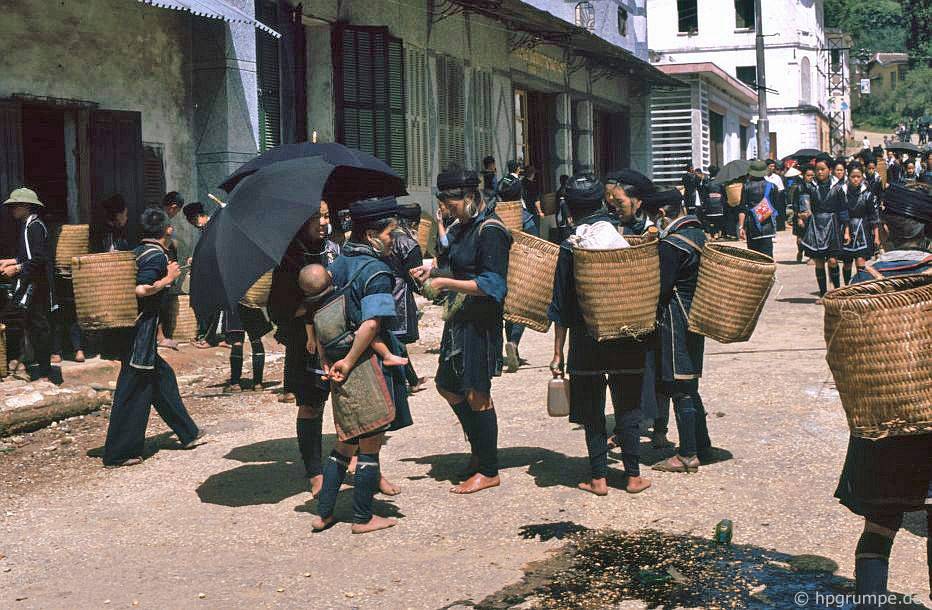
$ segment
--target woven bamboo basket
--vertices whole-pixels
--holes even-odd
[[[0,380],[8,375],[8,365],[6,345],[6,339],[5,326],[0,323]]]
[[[689,330],[723,343],[743,342],[749,340],[754,330],[775,279],[776,265],[772,258],[756,252],[722,244],[707,244],[703,249],[700,265],[698,283],[689,314]]]
[[[912,275],[869,281],[832,291],[824,297],[824,334],[827,346],[827,358],[853,435],[872,439],[932,432],[932,275]]]
[[[268,304],[272,281],[273,272],[270,270],[263,274],[247,291],[242,299],[242,303],[250,307],[263,307]]]
[[[433,223],[432,219],[424,218],[422,217],[418,227],[417,240],[422,252],[422,255],[427,255],[431,233],[433,229]]]
[[[513,201],[509,202],[497,202],[495,211],[505,226],[511,231],[520,232],[523,228],[523,206],[521,201]]]
[[[135,295],[136,269],[135,255],[131,250],[81,256],[73,259],[71,267],[73,278],[76,311],[79,324],[83,330],[96,330],[134,326],[137,315],[137,301]]]
[[[171,296],[170,311],[170,319],[167,325],[168,335],[174,340],[178,342],[188,342],[194,340],[197,336],[198,326],[194,311],[190,306],[189,296],[184,294]]]
[[[656,313],[660,290],[658,241],[650,241],[641,245],[611,250],[589,250],[574,248],[573,252],[575,277],[578,297],[585,324],[590,335],[600,342],[620,338],[638,338],[653,331],[656,325]]]
[[[522,324],[533,330],[544,333],[549,330],[550,324],[547,314],[547,310],[552,299],[554,278],[559,250],[559,246],[524,233],[513,232],[514,241],[509,252],[509,265],[507,282],[508,290],[504,306],[504,316],[506,320]]]
[[[727,204],[731,207],[735,207],[740,204],[743,184],[739,182],[737,183],[733,183],[726,186],[726,196]]]
[[[639,246],[653,241],[657,241],[658,237],[657,233],[647,233],[642,235],[622,235],[629,244],[631,246]]]
[[[66,273],[70,272],[72,258],[89,254],[89,225],[61,225],[57,232],[55,248],[55,268]]]

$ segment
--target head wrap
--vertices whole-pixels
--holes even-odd
[[[443,191],[461,188],[474,189],[478,187],[480,183],[478,173],[474,171],[461,168],[462,167],[453,166],[440,173],[437,178],[437,191]]]
[[[403,219],[410,221],[415,221],[420,220],[422,211],[421,206],[415,202],[401,204],[399,205],[398,216]]]
[[[657,210],[664,207],[671,206],[682,206],[683,200],[683,196],[677,188],[662,190],[657,190],[647,195],[643,201],[643,206],[649,210]]]
[[[634,195],[640,198],[651,192],[656,188],[652,181],[645,175],[635,170],[628,168],[623,169],[610,172],[606,175],[606,184],[612,185],[617,184],[633,186],[635,190]]]
[[[185,217],[192,225],[196,224],[197,217],[206,213],[203,204],[199,202],[192,202],[185,205],[182,209],[182,211]]]
[[[884,206],[885,212],[918,220],[924,223],[932,223],[932,194],[922,188],[912,189],[896,184],[892,184],[883,192]]]
[[[364,227],[377,221],[398,216],[399,208],[396,198],[388,195],[388,197],[375,197],[357,201],[351,204],[349,209],[351,218],[355,227]]]
[[[583,211],[596,209],[602,205],[604,194],[604,186],[598,178],[592,174],[587,172],[574,174],[567,182],[565,191],[565,195],[567,204],[572,211]]]
[[[171,191],[166,194],[163,198],[162,204],[164,208],[174,204],[180,207],[184,207],[185,201],[182,195],[175,191]]]

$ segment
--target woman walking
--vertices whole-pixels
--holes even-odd
[[[850,283],[852,272],[852,262],[856,265],[858,274],[864,270],[866,263],[880,246],[880,236],[878,207],[875,196],[865,181],[862,167],[856,162],[849,166],[847,182],[840,187],[837,196],[843,198],[842,204],[847,211],[848,220],[844,230],[844,241],[842,250],[843,264],[843,276],[846,285]]]
[[[841,252],[841,223],[847,221],[847,211],[840,207],[841,200],[832,190],[829,162],[824,160],[818,160],[816,164],[816,176],[814,181],[810,182],[800,196],[800,215],[806,224],[801,241],[805,254],[814,260],[816,265],[815,272],[819,289],[819,303],[827,291],[826,270],[826,261],[828,264],[829,274],[833,288],[840,287],[840,275],[838,265],[838,258]]]

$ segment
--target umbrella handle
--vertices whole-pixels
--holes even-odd
[[[208,193],[208,197],[222,208],[226,207],[227,203],[226,203],[222,201],[211,193]]]

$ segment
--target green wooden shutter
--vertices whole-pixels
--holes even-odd
[[[281,144],[281,89],[279,40],[257,29],[256,34],[256,45],[259,113],[259,151],[264,152]],[[273,28],[277,26],[277,7],[274,2],[262,1],[256,4],[257,19]]]
[[[451,163],[465,164],[465,70],[462,62],[450,56],[440,55],[437,59],[438,93],[438,115],[439,131],[438,136],[440,169],[442,170]]]
[[[386,28],[349,26],[341,24],[334,29],[332,40],[335,81],[335,94],[337,121],[337,141],[372,154],[386,162],[402,177],[407,177],[407,136],[405,108],[405,65],[402,41],[389,35]]]

